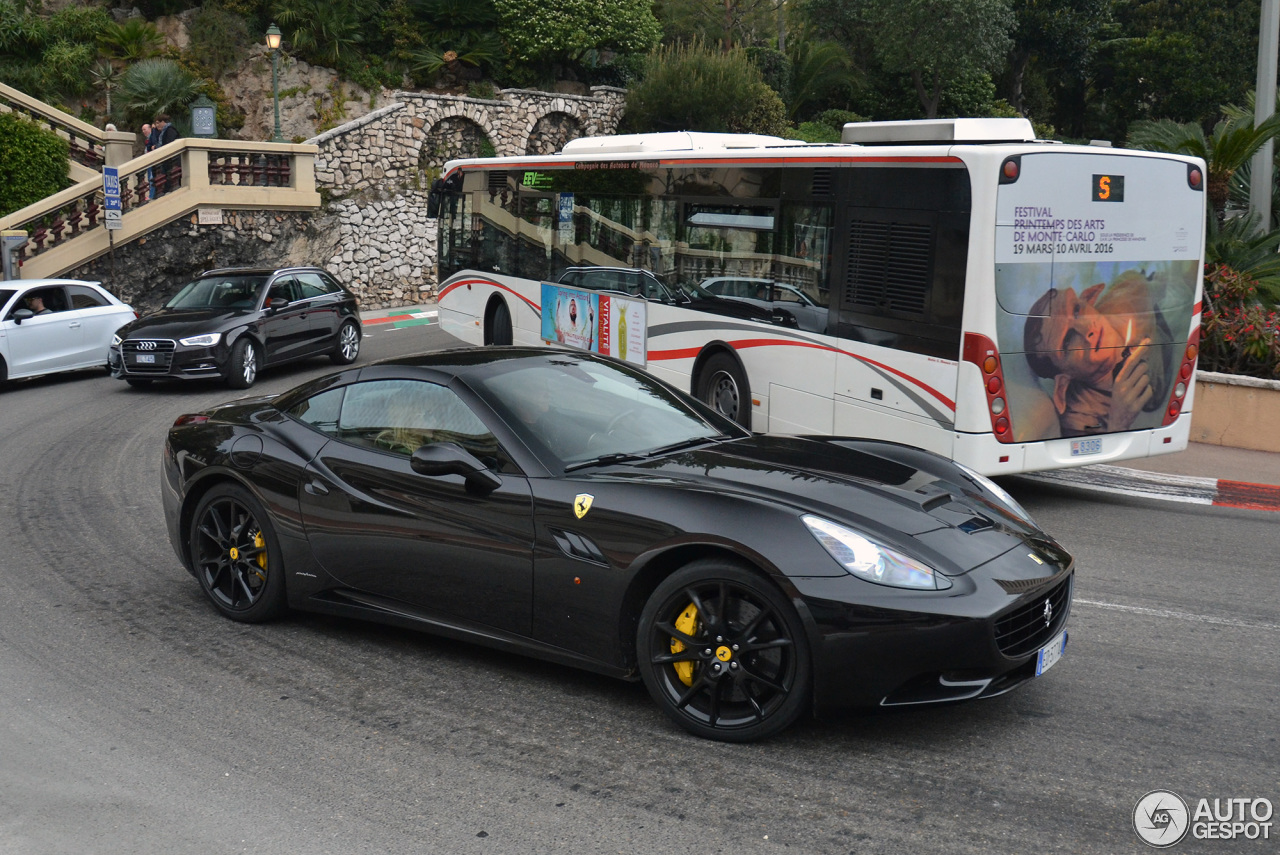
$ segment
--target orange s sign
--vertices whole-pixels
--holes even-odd
[[[1092,201],[1117,202],[1123,202],[1124,192],[1124,176],[1116,175],[1093,175]]]

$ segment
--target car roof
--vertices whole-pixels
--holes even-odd
[[[62,285],[85,285],[102,288],[102,281],[92,280],[84,280],[57,278],[50,279],[14,280],[0,280],[0,288],[8,289],[10,287],[23,288],[42,287]]]
[[[316,271],[325,272],[323,268],[312,265],[295,265],[280,267],[234,267],[210,269],[201,272],[199,276],[234,275],[272,275],[283,272],[292,271]]]

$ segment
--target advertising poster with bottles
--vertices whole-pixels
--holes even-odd
[[[570,288],[543,282],[542,287],[542,337],[544,341],[607,355],[643,366],[646,362],[647,303],[643,300]]]
[[[1201,263],[1205,199],[1188,163],[1169,159],[1103,154],[1094,155],[1048,153],[1022,156],[1018,180],[1002,184],[998,190],[996,244],[997,347],[1001,353],[1011,429],[1017,442],[1156,428],[1162,424],[1177,368],[1188,340]],[[1094,441],[1073,443],[1073,453],[1097,453],[1102,447]]]

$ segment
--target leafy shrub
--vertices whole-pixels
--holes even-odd
[[[1256,282],[1224,265],[1209,265],[1205,277],[1199,367],[1204,370],[1269,379],[1280,379],[1280,312],[1259,302]]]
[[[837,143],[841,141],[841,132],[827,124],[815,121],[801,122],[796,131],[791,132],[790,136],[810,143]]]
[[[216,6],[204,6],[192,18],[188,29],[190,40],[188,50],[192,57],[216,78],[240,63],[247,51],[248,46],[253,40],[250,36],[247,23],[241,15]]]
[[[53,132],[42,128],[32,121],[13,113],[0,113],[0,217],[41,200],[65,188],[68,184],[69,144]]]
[[[786,54],[772,48],[756,47],[747,47],[746,51],[748,58],[761,72],[764,82],[780,95],[791,91],[792,83],[791,61]]]
[[[104,32],[114,25],[111,17],[104,7],[93,5],[72,5],[58,11],[49,18],[48,25],[49,40],[53,42],[60,41],[94,44]]]
[[[89,71],[97,54],[95,47],[90,43],[76,43],[64,40],[59,40],[46,50],[39,67],[49,90],[68,95],[81,95],[88,91],[92,84],[92,78]]]
[[[629,128],[638,132],[689,130],[713,132],[746,132],[781,135],[788,132],[782,100],[763,80],[760,72],[740,48],[725,53],[696,42],[686,46],[661,47],[650,55],[646,64],[644,80],[628,92],[625,120]]]
[[[652,11],[652,0],[560,0],[552,5],[540,0],[496,0],[495,4],[501,19],[500,33],[518,60],[527,62],[577,60],[586,50],[607,48],[623,53],[642,53],[654,47],[661,39],[661,28]]]
[[[164,44],[164,38],[153,25],[141,18],[133,17],[120,24],[109,22],[99,34],[99,40],[105,52],[117,59],[127,62],[135,62],[152,57],[159,53]]]

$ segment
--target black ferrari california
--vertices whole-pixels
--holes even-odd
[[[261,368],[327,354],[335,364],[348,365],[357,360],[362,334],[357,298],[320,267],[292,267],[277,269],[232,268],[206,271],[182,288],[164,307],[124,326],[116,334],[108,351],[108,367],[112,375],[134,386],[145,386],[157,379],[221,379],[234,389],[252,386]]]
[[[165,443],[162,488],[169,533],[178,555],[217,609],[235,621],[263,621],[292,608],[361,618],[439,633],[629,679],[641,679],[669,718],[699,736],[739,742],[772,735],[803,715],[857,705],[901,706],[995,696],[1044,673],[1064,653],[1074,560],[994,482],[937,456],[902,445],[853,438],[752,435],[677,390],[626,364],[588,354],[544,349],[498,348],[449,351],[348,369],[274,397],[237,401],[177,419]]]

